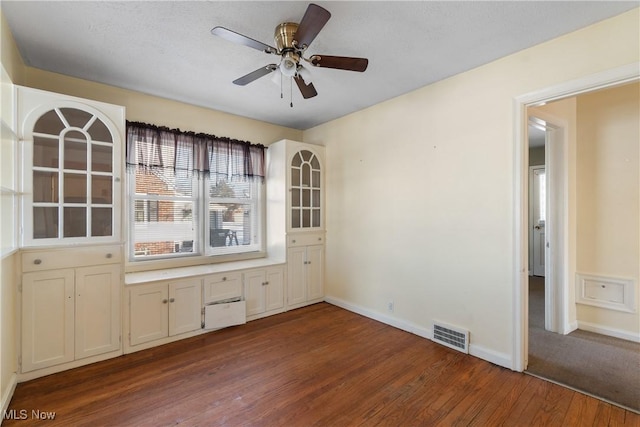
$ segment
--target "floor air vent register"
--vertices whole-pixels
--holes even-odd
[[[469,340],[469,331],[439,322],[434,322],[433,327],[433,341],[462,352],[468,354],[469,350],[468,346]]]

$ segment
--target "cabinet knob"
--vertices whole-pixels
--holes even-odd
[[[293,241],[292,239],[292,243],[296,243],[296,242],[295,238]]]
[[[175,298],[170,298],[169,301],[171,303],[175,302]]]
[[[40,259],[36,259],[32,262],[36,265],[40,265],[42,262],[42,260]]]
[[[318,241],[322,241],[322,238],[320,237],[319,236]]]
[[[163,299],[162,302],[163,304],[167,304],[168,302],[168,300],[167,299]]]
[[[107,259],[113,258],[111,257],[113,256],[112,253],[107,253],[106,256]]]
[[[227,278],[225,275],[222,279],[222,281],[226,281],[227,279]]]

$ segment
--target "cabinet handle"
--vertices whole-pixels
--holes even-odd
[[[318,241],[322,241],[322,238],[320,237],[319,236]]]
[[[175,302],[175,298],[170,298],[169,301],[171,303]]]
[[[267,285],[267,282],[261,282],[263,283],[260,285],[265,286]]]
[[[226,281],[227,279],[227,278],[225,275],[222,279],[222,281]]]
[[[163,299],[162,302],[163,304],[167,304],[168,300],[167,299]]]
[[[42,262],[42,260],[40,259],[36,259],[32,262],[36,265],[40,265]]]
[[[292,239],[292,243],[296,243],[296,242],[295,238],[293,241]]]
[[[107,253],[106,256],[107,259],[113,258],[111,257],[113,256],[112,253]]]

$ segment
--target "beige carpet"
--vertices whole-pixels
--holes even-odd
[[[604,399],[640,413],[640,344],[580,330],[575,331],[567,335],[556,334],[544,330],[544,278],[532,277],[529,281],[529,359],[527,372],[553,381]]]

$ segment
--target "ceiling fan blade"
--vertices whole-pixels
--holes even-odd
[[[218,26],[211,29],[211,34],[218,36],[224,39],[232,42],[250,47],[255,49],[263,51],[267,53],[277,53],[277,49],[273,47],[228,29],[223,27]]]
[[[309,4],[309,5],[296,31],[294,38],[299,49],[304,49],[309,46],[330,18],[331,16],[330,12],[323,8],[315,4]]]
[[[272,72],[277,68],[277,64],[269,64],[233,81],[234,84],[242,86],[246,85]]]
[[[318,55],[312,55],[309,61],[315,66],[320,67],[363,72],[366,70],[368,65],[368,59],[364,58],[342,57],[338,56]]]
[[[299,76],[295,76],[294,78],[301,93],[304,99],[306,99],[314,97],[318,94],[314,87],[312,83],[306,84],[303,79]]]

